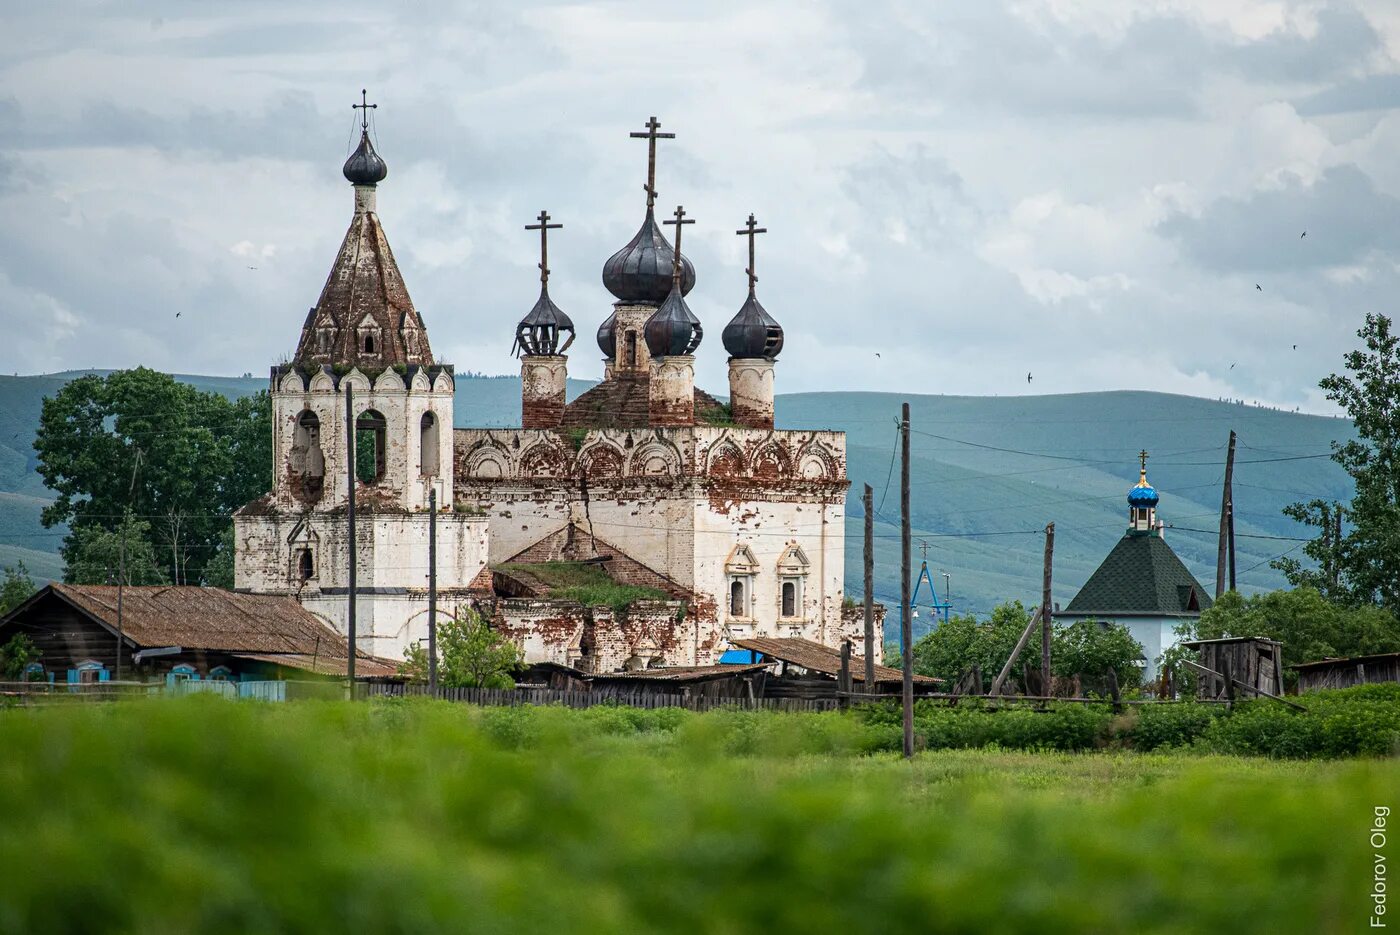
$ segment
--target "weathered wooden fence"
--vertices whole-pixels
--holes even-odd
[[[486,706],[560,705],[579,709],[602,705],[610,705],[648,709],[681,708],[693,711],[706,711],[721,708],[735,708],[806,712],[834,710],[841,706],[837,698],[764,698],[756,699],[690,696],[678,694],[632,694],[624,695],[536,688],[520,689],[440,688],[435,696],[439,699]],[[385,683],[362,683],[357,686],[357,697],[412,696],[428,698],[431,694],[426,686]]]

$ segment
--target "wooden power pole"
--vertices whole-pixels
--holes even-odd
[[[913,758],[913,695],[911,589],[911,564],[912,560],[910,502],[910,407],[906,401],[902,408],[901,435],[901,630],[902,664],[903,749],[905,758]]]
[[[438,685],[438,669],[436,639],[436,604],[437,600],[436,577],[436,525],[437,503],[436,489],[435,484],[429,492],[429,547],[428,556],[429,560],[428,579],[428,625],[429,687],[431,697],[436,698]]]
[[[1055,525],[1051,522],[1046,525],[1045,534],[1042,601],[1041,606],[1042,630],[1041,651],[1042,695],[1047,697],[1051,695],[1050,689],[1051,681],[1051,644],[1053,621],[1053,605],[1051,601],[1053,556]]]
[[[346,407],[347,465],[348,492],[347,496],[348,548],[349,558],[348,583],[347,675],[351,701],[355,696],[355,671],[357,636],[356,601],[357,595],[357,547],[355,506],[356,502],[356,430],[353,401],[353,386],[347,381],[345,393]]]
[[[875,660],[876,650],[873,605],[873,490],[869,484],[865,484],[863,496],[864,518],[864,625],[865,647],[865,692],[872,695],[876,693]]]
[[[1215,590],[1215,597],[1217,601],[1225,591],[1227,565],[1233,566],[1232,484],[1233,467],[1236,444],[1236,432],[1231,430],[1229,440],[1222,492]],[[1230,588],[1234,589],[1233,570],[1230,574]]]

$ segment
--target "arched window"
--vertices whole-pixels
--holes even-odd
[[[736,617],[746,617],[747,605],[744,582],[738,578],[731,580],[730,591],[730,615]]]
[[[796,607],[797,603],[797,586],[795,581],[783,581],[781,596],[781,613],[783,617],[797,617]]]
[[[319,420],[314,412],[305,409],[298,417],[289,454],[289,463],[294,495],[306,502],[318,501],[323,491],[325,463],[319,440]]]
[[[367,484],[376,484],[383,478],[386,467],[386,441],[387,423],[383,415],[372,409],[361,414],[356,421],[356,475],[360,482]]]
[[[625,364],[627,368],[636,368],[638,364],[637,355],[637,348],[638,344],[636,330],[627,330],[625,338]]]
[[[299,580],[306,581],[315,576],[314,557],[311,549],[307,548],[299,549],[297,560],[297,572]]]
[[[229,681],[232,675],[232,670],[226,666],[218,666],[210,670],[209,676],[210,680],[217,681]]]
[[[365,354],[373,354],[375,351],[375,344],[373,335],[367,334],[364,337],[363,349]]]
[[[425,411],[420,422],[420,473],[424,476],[435,476],[438,472],[439,454],[437,420],[433,413]]]

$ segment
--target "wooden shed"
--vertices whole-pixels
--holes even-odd
[[[776,669],[776,677],[768,680],[765,687],[766,698],[834,698],[838,692],[837,684],[841,671],[841,651],[814,641],[800,638],[755,637],[730,641],[733,647],[754,653]],[[876,664],[875,671],[877,694],[899,694],[902,690],[902,670]],[[864,692],[865,663],[862,657],[853,655],[849,661],[853,691]],[[939,690],[942,680],[926,676],[914,675],[915,693],[925,693]]]
[[[1251,694],[1281,695],[1283,688],[1281,653],[1282,644],[1276,640],[1258,637],[1241,637],[1184,642],[1183,646],[1198,649],[1198,698],[1209,700],[1232,697],[1231,681]]]
[[[1290,667],[1296,671],[1298,676],[1298,692],[1304,692],[1325,689],[1337,689],[1366,684],[1387,683],[1400,683],[1400,652],[1344,658],[1332,658],[1296,664]]]
[[[765,664],[664,667],[586,675],[592,695],[621,699],[633,699],[651,695],[753,700],[764,697],[767,668]]]

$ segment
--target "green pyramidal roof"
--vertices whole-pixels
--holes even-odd
[[[1122,538],[1076,595],[1064,612],[1076,614],[1153,615],[1196,615],[1213,604],[1209,595],[1160,535],[1128,533]]]

